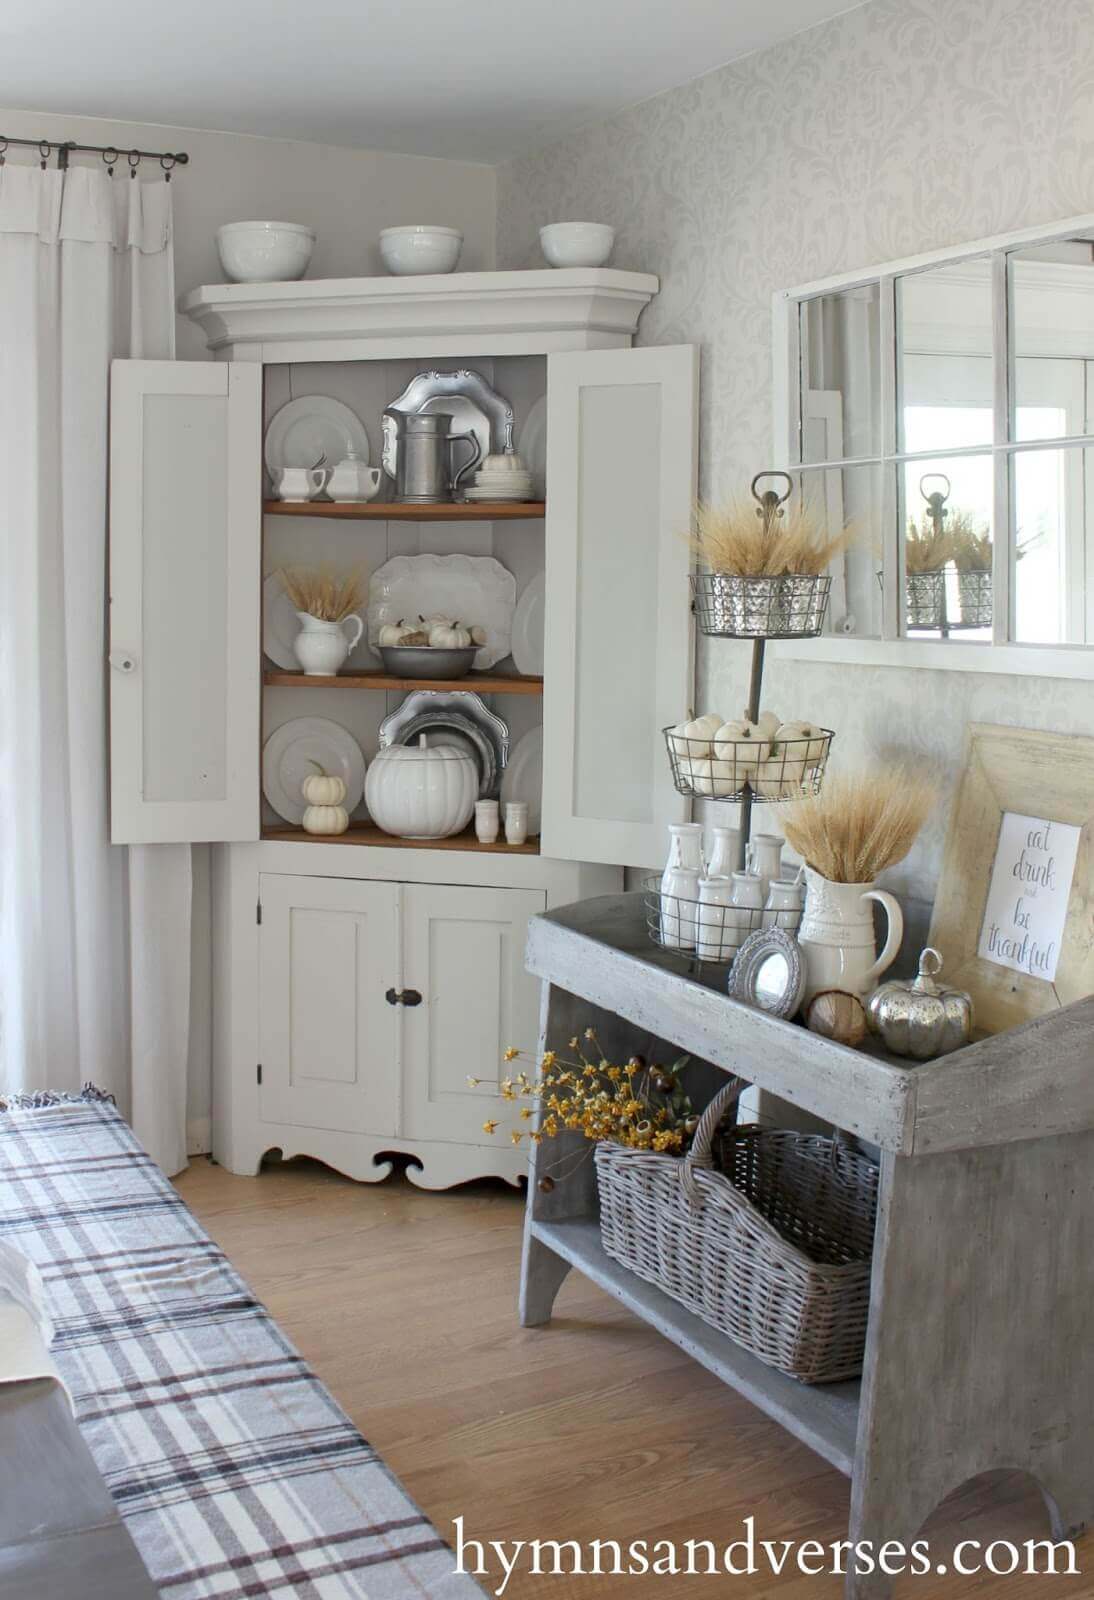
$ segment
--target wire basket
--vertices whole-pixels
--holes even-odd
[[[993,621],[993,606],[992,575],[990,570],[975,570],[958,571],[958,597],[961,628],[991,628]]]
[[[691,578],[694,608],[701,633],[714,636],[758,639],[803,638],[817,636],[823,627],[832,581],[829,575],[794,574],[777,577],[750,577],[711,573],[696,573]]]
[[[739,802],[750,792],[754,801],[772,803],[820,793],[834,730],[817,728],[809,737],[777,740],[729,740],[692,738],[671,727],[663,729],[675,787],[680,794],[695,798]]]
[[[946,601],[946,574],[944,570],[907,575],[905,580],[906,624],[908,630],[940,631],[947,624]]]
[[[864,1156],[828,1136],[726,1124],[724,1120],[745,1085],[732,1078],[702,1115],[690,1152],[684,1158],[600,1142],[595,1151],[602,1243],[607,1254],[767,1363],[807,1384],[854,1378],[862,1369],[868,1315],[872,1251],[877,1202],[878,1168]]]
[[[739,906],[711,904],[700,899],[669,894],[662,891],[660,875],[650,875],[643,882],[647,930],[652,943],[703,963],[730,965],[749,933],[765,925],[763,909]],[[773,925],[776,916],[785,913],[765,913]]]

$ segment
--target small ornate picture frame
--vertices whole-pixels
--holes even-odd
[[[1094,738],[973,723],[969,728],[965,769],[950,819],[942,870],[928,940],[943,954],[947,982],[972,994],[976,1032],[999,1032],[1094,993]]]

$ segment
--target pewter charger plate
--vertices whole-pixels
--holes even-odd
[[[452,416],[451,433],[475,433],[481,449],[481,460],[469,464],[458,476],[457,483],[473,467],[478,467],[489,454],[502,453],[513,448],[514,413],[508,402],[488,385],[478,372],[462,369],[446,373],[430,371],[417,374],[404,391],[387,409],[411,414],[444,412]],[[394,420],[385,415],[382,420],[383,439],[382,462],[384,470],[392,479],[396,477],[399,447]]]

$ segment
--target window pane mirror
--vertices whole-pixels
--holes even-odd
[[[1083,436],[1091,431],[1094,390],[1094,243],[1088,239],[1069,239],[1014,251],[1009,256],[1011,333],[1013,370],[1013,438],[1020,441]]]
[[[852,523],[860,537],[834,564],[826,644],[789,646],[795,654],[882,661],[878,650],[856,652],[853,641],[903,648],[907,661],[955,666],[954,646],[976,670],[1014,670],[1094,679],[1094,216],[1047,229],[1017,234],[820,283],[776,297],[776,422],[785,460],[807,505],[831,527]]]

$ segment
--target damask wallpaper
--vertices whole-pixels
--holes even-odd
[[[612,265],[659,274],[662,287],[641,325],[640,343],[698,342],[702,349],[702,493],[736,493],[771,456],[771,296],[776,289],[991,234],[1094,211],[1094,26],[1089,0],[874,0],[820,27],[642,104],[499,171],[498,267],[541,266],[536,229],[545,221],[580,218],[612,222],[619,232]],[[939,869],[948,801],[961,765],[965,725],[978,721],[1094,733],[1094,689],[1082,683],[954,672],[772,662],[766,699],[785,716],[811,717],[837,729],[838,761],[846,766],[869,754],[913,754],[933,761],[943,779],[944,801],[912,857],[890,877],[893,886],[931,895]],[[732,711],[744,703],[749,653],[744,644],[700,640],[696,705]]]

